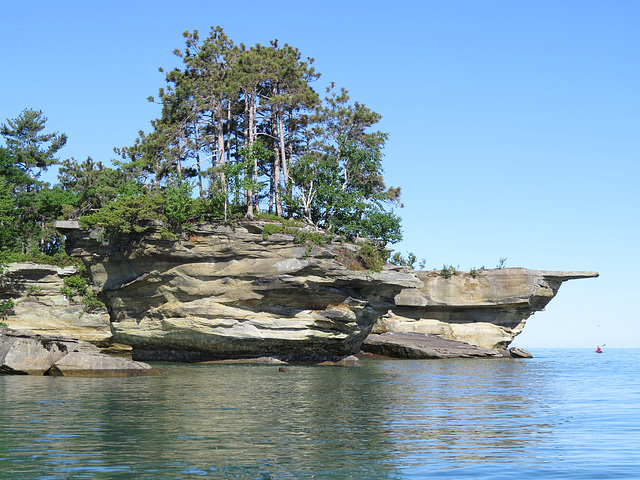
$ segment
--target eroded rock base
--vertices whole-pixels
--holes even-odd
[[[531,358],[531,354],[521,349],[512,349],[517,351],[515,356],[510,350],[502,350],[480,347],[463,342],[444,339],[435,335],[410,332],[391,332],[387,333],[370,335],[364,342],[362,346],[362,351],[368,353],[387,357],[403,359],[435,359],[458,358],[493,358],[508,357]]]

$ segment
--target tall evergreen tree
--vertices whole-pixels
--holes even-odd
[[[25,109],[16,119],[7,119],[7,123],[0,126],[0,134],[5,137],[6,148],[15,161],[15,165],[31,179],[37,180],[41,173],[47,170],[49,166],[60,162],[55,156],[60,149],[66,144],[67,138],[66,134],[50,133],[43,133],[47,119],[40,110]]]
[[[152,122],[153,132],[141,133],[134,146],[119,150],[126,161],[123,166],[139,178],[139,182],[153,189],[168,188],[172,178],[187,179],[193,175],[198,175],[200,196],[208,195],[212,215],[217,216],[220,209],[225,219],[243,207],[246,218],[253,218],[261,202],[268,203],[268,211],[281,216],[299,215],[311,223],[356,237],[369,235],[397,240],[399,233],[399,219],[388,210],[399,195],[399,189],[387,189],[382,178],[382,153],[387,134],[372,130],[382,117],[359,102],[352,102],[347,91],[330,86],[323,103],[311,85],[320,75],[313,68],[313,58],[303,60],[299,50],[287,44],[280,46],[276,39],[267,46],[259,44],[249,48],[242,44],[236,46],[220,27],[212,27],[207,38],[200,38],[198,32],[184,32],[186,48],[174,52],[182,61],[182,67],[164,73],[167,85],[159,91],[157,99],[162,106],[162,116]]]
[[[5,139],[6,146],[0,156],[0,176],[3,180],[1,196],[4,205],[13,205],[13,225],[8,226],[6,210],[2,224],[3,248],[16,249],[23,253],[49,250],[52,243],[52,238],[56,235],[52,228],[51,224],[62,212],[64,204],[72,204],[76,200],[74,195],[68,195],[59,189],[50,189],[48,183],[39,180],[40,175],[51,166],[60,162],[56,155],[66,143],[67,138],[65,134],[51,133],[43,133],[47,119],[41,111],[26,109],[15,119],[7,119],[7,123],[0,125],[0,133]],[[12,238],[5,234],[12,231]]]

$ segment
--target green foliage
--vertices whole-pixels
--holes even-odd
[[[42,295],[42,287],[32,285],[32,286],[27,287],[26,292],[27,295],[33,296],[37,296]]]
[[[269,223],[264,226],[262,234],[263,240],[268,240],[269,235],[276,234],[284,234],[286,233],[293,234],[296,232],[292,229],[288,228],[281,224]]]
[[[193,211],[194,201],[191,196],[193,187],[188,181],[184,180],[177,176],[173,176],[164,191],[164,197],[167,201],[164,205],[164,214],[171,225],[175,228],[177,228],[187,223],[193,217]]]
[[[376,248],[369,244],[363,244],[360,248],[358,255],[365,269],[372,272],[381,272],[386,262],[388,255],[387,251]]]
[[[80,274],[76,274],[63,278],[64,285],[61,289],[61,292],[72,302],[76,302],[75,297],[80,295],[81,299],[80,301],[83,305],[83,310],[86,312],[91,312],[103,309],[105,308],[104,303],[99,300],[88,284],[87,278]]]
[[[390,258],[389,262],[395,265],[407,266],[413,269],[417,260],[416,254],[408,251],[406,259],[400,252],[396,252]]]
[[[70,289],[75,292],[74,294],[84,295],[88,288],[87,279],[80,275],[76,274],[64,278],[63,281],[64,285]]]
[[[473,278],[477,278],[479,273],[477,269],[474,267],[470,270],[470,274]]]
[[[108,235],[113,234],[120,234],[141,233],[148,229],[150,223],[162,219],[162,214],[166,200],[158,194],[140,194],[142,195],[125,196],[119,197],[98,211],[85,216],[80,219],[81,225],[86,228],[103,227]]]
[[[0,315],[6,315],[9,311],[15,307],[15,303],[13,299],[8,299],[1,302],[0,303]]]
[[[506,264],[507,258],[500,258],[496,268],[501,269],[505,268]]]
[[[67,138],[65,134],[51,133],[46,134],[41,132],[45,129],[45,124],[47,120],[42,111],[24,109],[16,119],[7,119],[7,123],[0,126],[0,134],[5,137],[7,150],[15,160],[15,166],[29,178],[35,180],[51,165],[58,163],[55,154],[66,144]]]
[[[25,109],[15,120],[8,119],[6,124],[0,125],[0,131],[6,142],[6,148],[0,148],[0,248],[25,253],[33,253],[38,252],[53,253],[61,249],[62,237],[53,230],[53,221],[61,217],[66,208],[77,201],[75,194],[60,187],[51,187],[46,183],[39,180],[40,175],[52,165],[60,162],[54,155],[67,143],[65,134],[44,133],[46,120],[41,111]]]
[[[83,310],[86,312],[95,312],[100,310],[104,310],[106,307],[104,303],[98,299],[93,291],[89,289],[82,297]]]
[[[443,267],[440,272],[441,276],[445,278],[450,278],[458,273],[459,267],[457,268],[452,265],[450,265],[444,264]]]
[[[6,299],[8,300],[0,301],[0,317],[6,317],[9,312],[15,307],[15,303],[13,299]],[[7,322],[0,321],[0,326],[7,326]]]
[[[50,255],[41,252],[25,253],[25,254],[18,252],[9,250],[0,251],[0,263],[4,264],[11,263],[33,263],[57,266],[63,268],[69,266],[75,266],[78,272],[86,272],[86,268],[78,258],[71,257],[64,252],[60,252]]]
[[[302,230],[296,230],[294,236],[294,243],[299,244],[304,244],[310,242],[316,245],[320,246],[324,246],[331,242],[333,236],[319,233],[315,232],[311,232]]]
[[[162,238],[174,239],[191,224],[205,220],[231,222],[243,216],[252,220],[256,211],[275,213],[280,226],[266,226],[263,235],[265,239],[272,233],[294,233],[297,243],[327,244],[332,239],[315,233],[295,233],[294,227],[311,224],[350,240],[369,239],[380,245],[401,240],[400,218],[392,210],[399,205],[400,188],[388,188],[383,181],[382,157],[387,134],[374,130],[381,116],[361,103],[352,101],[346,89],[329,88],[323,101],[311,86],[319,75],[295,47],[277,42],[249,47],[234,44],[221,27],[213,27],[205,39],[196,32],[185,32],[185,49],[176,51],[183,65],[165,73],[166,85],[157,96],[162,109],[160,118],[151,121],[152,132],[141,132],[134,145],[116,150],[122,158],[110,169],[88,157],[83,163],[73,159],[61,161],[55,156],[68,140],[64,134],[44,133],[47,119],[41,111],[25,109],[20,116],[1,125],[0,132],[6,140],[6,148],[0,148],[0,249],[32,254],[38,252],[53,254],[62,250],[64,239],[53,229],[53,221],[62,218],[78,218],[85,228],[103,227],[105,237],[144,232],[151,224],[160,225]],[[52,187],[38,179],[53,164],[61,164],[58,185]]]
[[[183,66],[164,72],[167,85],[158,92],[157,100],[162,106],[162,117],[152,121],[153,132],[141,132],[134,145],[117,150],[123,158],[120,167],[135,179],[138,184],[151,191],[166,187],[174,174],[182,180],[197,178],[199,197],[208,199],[207,218],[226,221],[235,218],[243,211],[246,218],[253,218],[256,211],[267,210],[282,218],[286,216],[304,218],[306,222],[351,239],[367,238],[386,243],[401,240],[400,218],[392,212],[391,205],[399,205],[400,188],[386,188],[382,176],[382,151],[387,135],[378,131],[370,131],[382,117],[359,102],[352,102],[347,90],[330,87],[323,102],[310,84],[319,76],[296,48],[273,41],[269,45],[237,46],[220,27],[212,27],[205,39],[197,31],[185,32],[185,49],[175,51]],[[168,203],[176,225],[185,222],[184,203],[169,199]]]
[[[17,220],[18,222],[14,195],[13,197],[11,186],[4,177],[0,177],[0,248],[6,248],[14,245],[17,237]]]
[[[64,212],[68,218],[78,218],[103,207],[120,195],[127,195],[138,194],[140,190],[131,176],[123,169],[118,170],[106,167],[100,162],[95,162],[89,157],[83,162],[78,162],[73,159],[63,161],[59,171],[60,186],[67,191],[72,192],[77,197],[74,203]]]

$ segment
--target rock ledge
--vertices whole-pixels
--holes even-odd
[[[113,377],[161,375],[164,373],[147,364],[118,357],[113,357],[99,352],[99,348],[86,342],[65,337],[37,335],[31,332],[11,330],[0,326],[0,374],[99,377]]]

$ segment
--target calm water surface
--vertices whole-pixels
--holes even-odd
[[[272,365],[158,365],[169,373],[163,377],[119,379],[80,379],[57,377],[0,376],[0,479],[145,478],[296,479],[555,478],[640,478],[640,350],[607,349],[600,356],[589,350],[537,350],[533,360],[497,359],[417,361],[367,360],[359,367],[294,366],[285,374]]]

